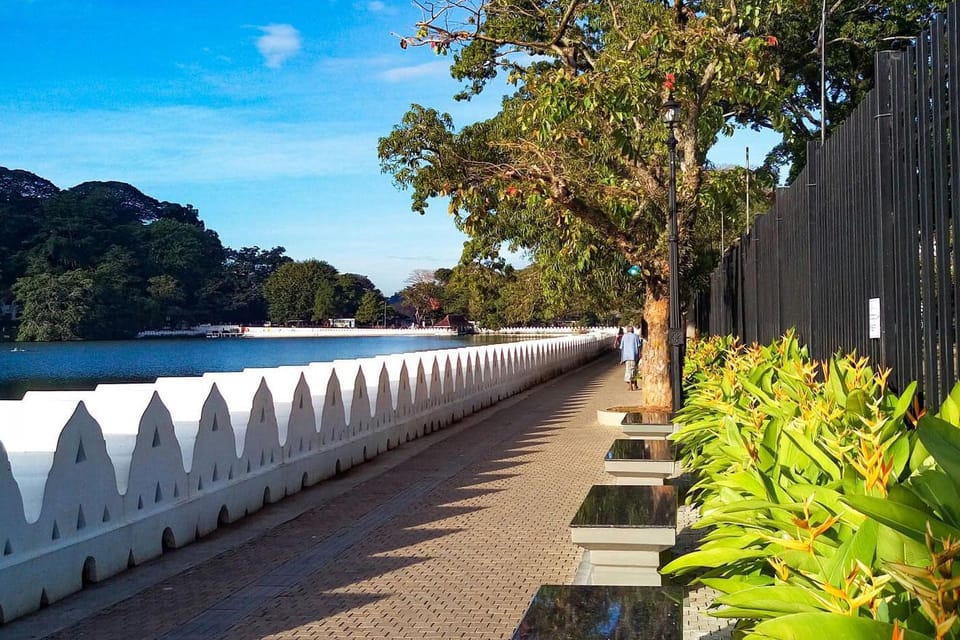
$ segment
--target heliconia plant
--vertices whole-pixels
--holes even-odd
[[[696,526],[707,530],[698,549],[667,564],[664,573],[696,574],[698,580],[720,591],[713,614],[738,619],[738,635],[748,638],[819,638],[832,631],[842,638],[955,638],[960,625],[954,625],[960,594],[960,568],[955,579],[952,561],[960,551],[960,419],[960,387],[946,400],[938,418],[918,415],[914,383],[896,395],[887,386],[888,371],[875,371],[863,357],[838,355],[823,363],[812,361],[792,331],[770,346],[742,346],[730,339],[710,339],[692,347],[686,377],[686,404],[676,417],[682,428],[673,438],[680,446],[681,463],[699,477],[688,497],[702,515]]]

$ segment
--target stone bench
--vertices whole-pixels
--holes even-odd
[[[583,640],[597,640],[615,638],[626,640],[679,640],[683,637],[682,626],[683,592],[679,587],[594,586],[575,585],[543,585],[538,590],[513,636],[513,640],[566,640],[572,638]]]
[[[616,485],[663,485],[665,479],[675,475],[676,467],[674,446],[667,441],[662,439],[616,439],[605,456],[604,464],[606,472],[614,476]]]
[[[676,539],[677,499],[676,489],[672,486],[651,486],[593,485],[570,524],[572,541],[585,549],[577,581],[582,584],[603,585],[661,586],[660,553],[673,547]]]
[[[646,411],[640,406],[617,406],[597,411],[597,419],[600,425],[619,427],[627,438],[663,439],[676,431],[668,413]]]

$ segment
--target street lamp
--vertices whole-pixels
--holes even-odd
[[[663,118],[669,129],[669,134],[666,142],[669,150],[669,185],[668,194],[669,224],[668,237],[669,259],[669,316],[668,341],[670,352],[670,367],[672,398],[672,409],[675,414],[682,406],[682,363],[685,338],[685,333],[681,326],[681,319],[679,291],[678,242],[676,190],[676,154],[677,140],[675,136],[675,129],[680,120],[680,106],[671,92],[663,106]]]

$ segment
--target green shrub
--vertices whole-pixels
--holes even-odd
[[[905,637],[946,637],[951,625],[952,554],[960,551],[960,500],[948,479],[927,454],[936,448],[960,454],[960,431],[945,423],[925,431],[932,418],[923,418],[919,432],[906,417],[915,400],[913,383],[899,396],[887,390],[887,371],[875,372],[863,357],[837,355],[825,363],[813,362],[791,331],[772,345],[743,347],[730,339],[704,341],[692,347],[686,379],[687,402],[676,418],[682,427],[675,437],[683,464],[699,476],[689,498],[702,512],[696,527],[708,529],[698,549],[667,564],[664,573],[695,573],[700,581],[721,591],[714,615],[738,618],[738,631],[748,637],[791,638],[821,636],[825,629],[841,629],[840,637],[892,637],[894,630]],[[960,392],[952,401],[954,424],[960,422]],[[956,475],[960,479],[960,455],[955,455]]]

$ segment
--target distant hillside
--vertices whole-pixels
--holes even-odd
[[[28,171],[0,167],[0,302],[16,299],[24,315],[18,332],[21,339],[47,340],[127,337],[146,327],[175,326],[202,321],[259,322],[265,318],[265,304],[259,288],[264,280],[285,259],[282,246],[266,252],[254,247],[236,251],[223,247],[217,234],[204,226],[195,207],[156,200],[125,182],[86,182],[65,190]]]
[[[49,181],[26,171],[20,170],[11,170],[0,166],[0,202],[11,202],[15,199],[30,199],[43,200],[54,196],[60,192],[59,188]]]

